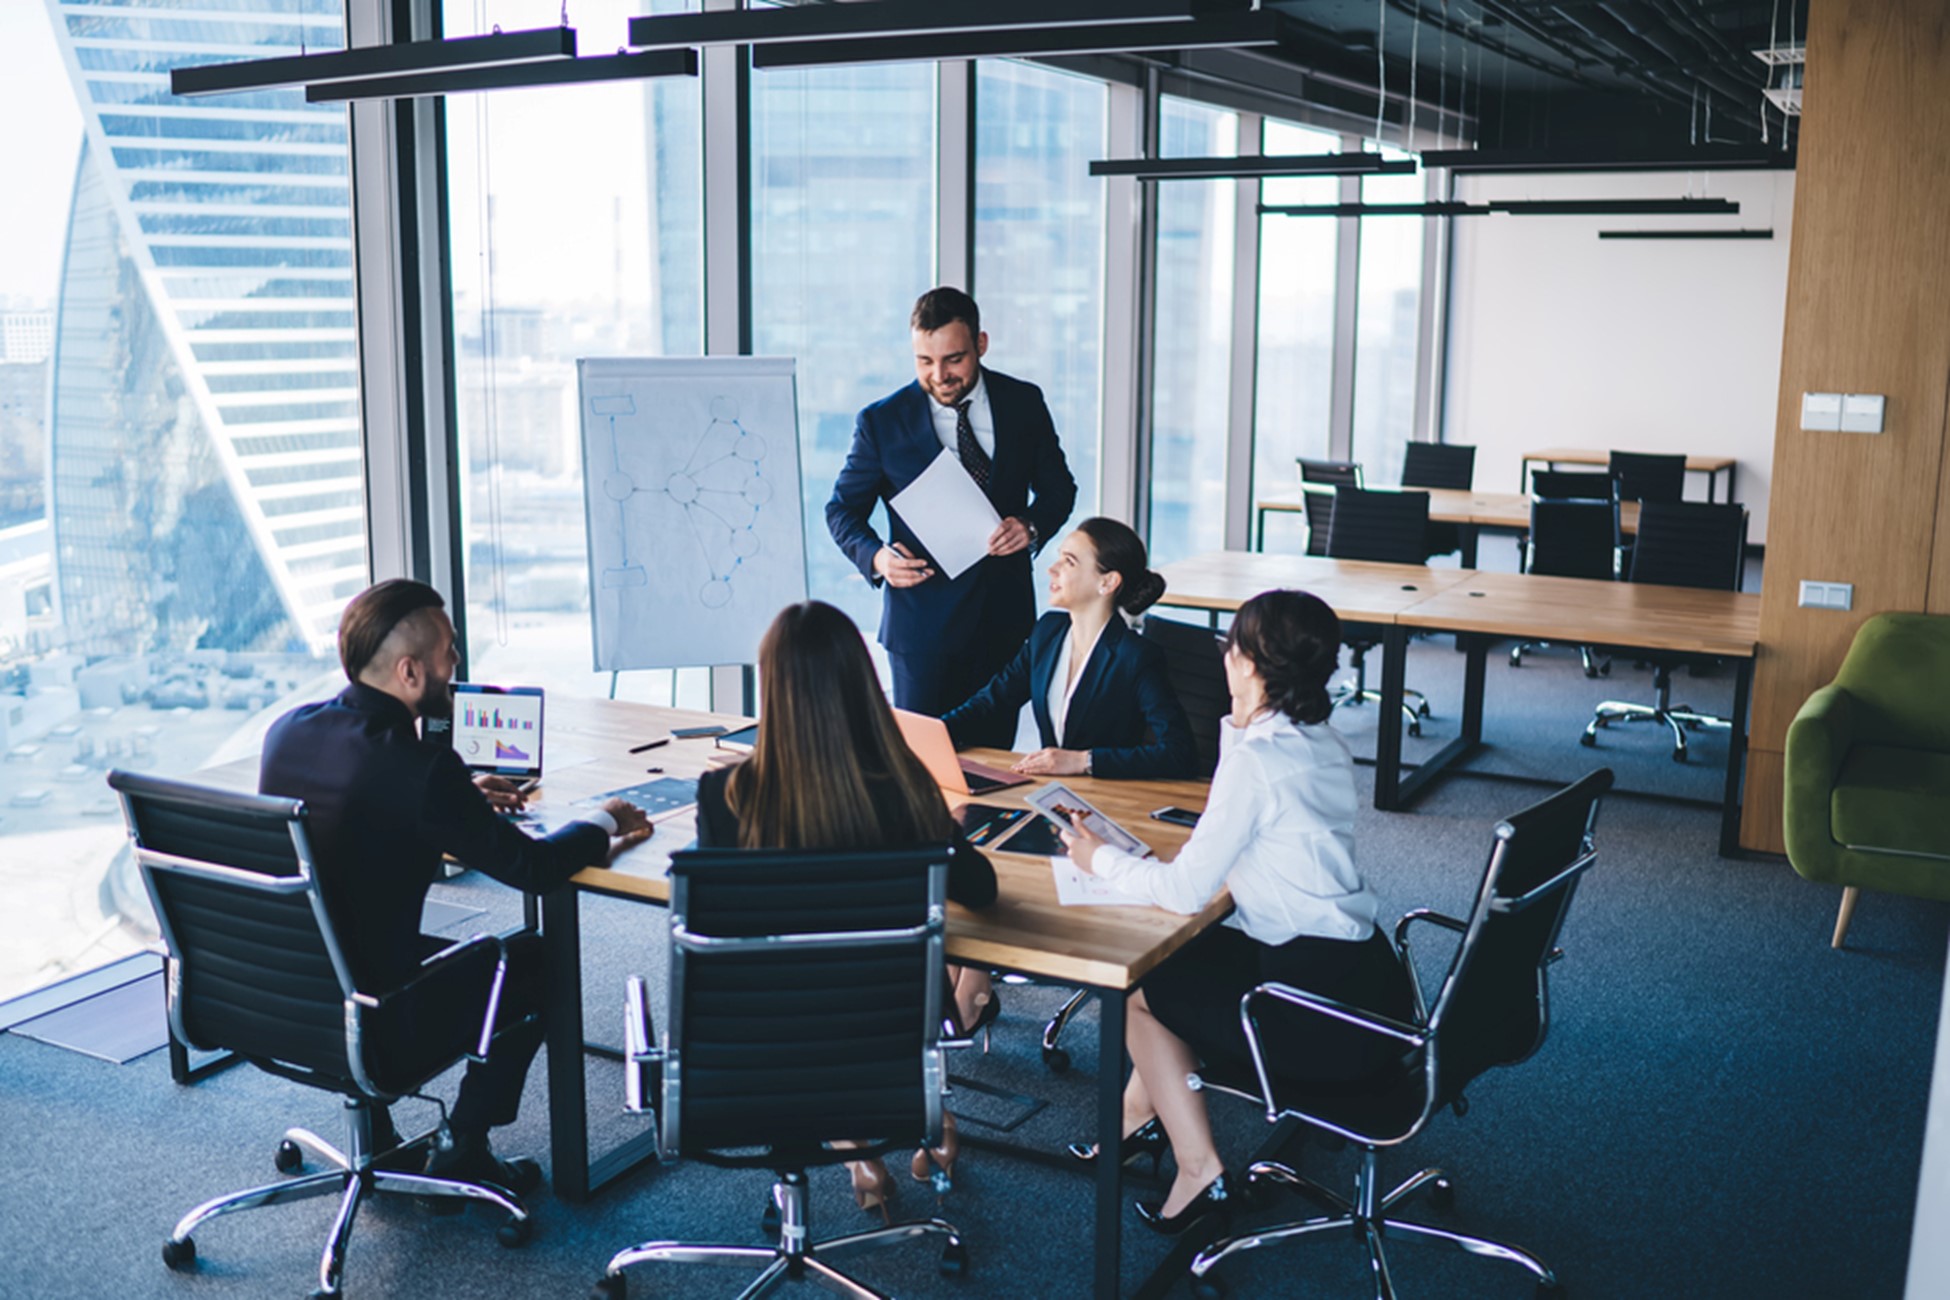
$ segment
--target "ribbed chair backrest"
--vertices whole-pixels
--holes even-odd
[[[821,1145],[832,1140],[919,1142],[939,1120],[941,994],[945,978],[944,935],[948,845],[869,852],[679,851],[671,863],[670,962],[661,1119],[663,1149],[719,1163],[761,1165],[820,1163],[846,1157]]]
[[[1363,478],[1362,467],[1358,462],[1326,460],[1300,457],[1295,459],[1299,467],[1303,484],[1319,484],[1331,487],[1344,486],[1361,487]]]
[[[1641,506],[1630,572],[1632,582],[1734,591],[1740,590],[1747,526],[1746,508],[1736,503],[1703,503],[1644,501]]]
[[[1335,489],[1317,486],[1303,487],[1308,531],[1307,554],[1315,556],[1326,556],[1328,552],[1328,541],[1331,531]]]
[[[1548,1029],[1548,982],[1546,972],[1578,883],[1595,858],[1592,838],[1600,802],[1614,781],[1610,769],[1601,769],[1499,823],[1466,930],[1428,1014],[1437,1106],[1449,1103],[1486,1069],[1520,1062],[1541,1047]]]
[[[1209,775],[1217,766],[1221,719],[1230,711],[1230,693],[1224,669],[1222,640],[1210,630],[1153,615],[1144,618],[1142,637],[1164,650],[1171,685],[1189,720],[1197,750],[1201,773]]]
[[[1640,453],[1612,451],[1609,457],[1609,476],[1614,481],[1616,498],[1621,501],[1679,501],[1683,495],[1686,458],[1683,454]]]
[[[1614,499],[1614,484],[1610,474],[1533,469],[1531,494],[1539,498],[1559,500],[1598,500],[1609,501]]]
[[[1526,571],[1534,574],[1611,580],[1616,577],[1617,503],[1607,500],[1566,500],[1542,499],[1531,502]]]
[[[303,803],[117,771],[109,774],[109,785],[120,794],[134,850],[170,956],[172,1026],[182,1042],[200,1049],[222,1049],[341,1081],[350,1079],[345,1004],[354,987],[316,891]]]
[[[1402,487],[1412,487],[1467,490],[1473,486],[1473,473],[1476,447],[1467,445],[1423,442],[1410,440],[1406,445],[1401,476]]]
[[[1328,553],[1333,558],[1423,564],[1427,557],[1426,543],[1430,497],[1426,491],[1372,491],[1344,486],[1337,488]]]

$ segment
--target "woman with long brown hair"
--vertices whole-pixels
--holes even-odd
[[[894,848],[941,842],[954,845],[947,895],[962,906],[985,907],[996,898],[996,877],[989,862],[965,842],[933,777],[907,746],[887,704],[863,640],[850,618],[832,605],[811,601],[784,608],[767,631],[758,650],[758,673],[762,715],[753,752],[743,763],[706,773],[699,781],[697,826],[699,845],[773,849],[837,850]],[[849,1163],[855,1197],[863,1209],[885,1212],[892,1185],[880,1160]],[[958,1146],[949,1116],[941,1147],[915,1154],[915,1177],[951,1172]]]

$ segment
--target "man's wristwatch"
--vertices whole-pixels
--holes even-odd
[[[1024,520],[1029,539],[1029,549],[1034,551],[1040,548],[1040,534],[1036,524],[1032,521]]]
[[[1083,770],[1083,775],[1092,775],[1094,763],[1094,751],[1084,751]]]

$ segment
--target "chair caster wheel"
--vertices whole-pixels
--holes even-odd
[[[1193,1277],[1191,1287],[1193,1296],[1200,1300],[1222,1300],[1228,1292],[1225,1284],[1215,1276],[1208,1275],[1201,1277]]]
[[[274,1163],[277,1170],[284,1174],[294,1174],[303,1168],[303,1151],[295,1142],[288,1140],[280,1141],[274,1157]]]
[[[532,1219],[524,1218],[509,1218],[496,1228],[496,1239],[503,1248],[515,1249],[527,1244],[532,1234]]]
[[[781,1229],[780,1213],[776,1201],[772,1199],[768,1193],[765,1209],[762,1213],[760,1223],[760,1233],[769,1239],[777,1239]]]
[[[168,1268],[179,1270],[187,1268],[196,1261],[196,1247],[193,1239],[186,1237],[179,1242],[173,1239],[165,1240],[161,1252],[163,1261]]]
[[[1409,736],[1417,738],[1421,737],[1422,731],[1419,721],[1415,722],[1411,722],[1406,729]]]
[[[1675,749],[1672,754],[1672,762],[1683,764],[1687,762],[1687,751],[1683,749]]]
[[[1455,1201],[1455,1191],[1453,1183],[1449,1178],[1437,1178],[1432,1184],[1429,1196],[1430,1204],[1441,1211],[1453,1208]]]
[[[1563,1300],[1567,1293],[1561,1282],[1539,1280],[1534,1293],[1539,1300]]]
[[[1418,706],[1417,711],[1422,718],[1432,718],[1432,711],[1430,706],[1426,701]]]
[[[1589,732],[1581,734],[1580,743],[1586,747],[1596,747],[1597,740],[1595,734]]]
[[[943,1249],[938,1266],[939,1273],[945,1277],[964,1277],[968,1271],[969,1259],[965,1243],[952,1239]]]
[[[627,1300],[627,1283],[624,1274],[604,1276],[591,1287],[590,1300]]]
[[[1042,1059],[1047,1071],[1058,1076],[1067,1073],[1072,1065],[1069,1053],[1061,1048],[1043,1048]]]

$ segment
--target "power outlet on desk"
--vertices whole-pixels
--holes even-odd
[[[1798,605],[1802,607],[1846,611],[1852,608],[1852,584],[1803,580],[1799,585]]]

